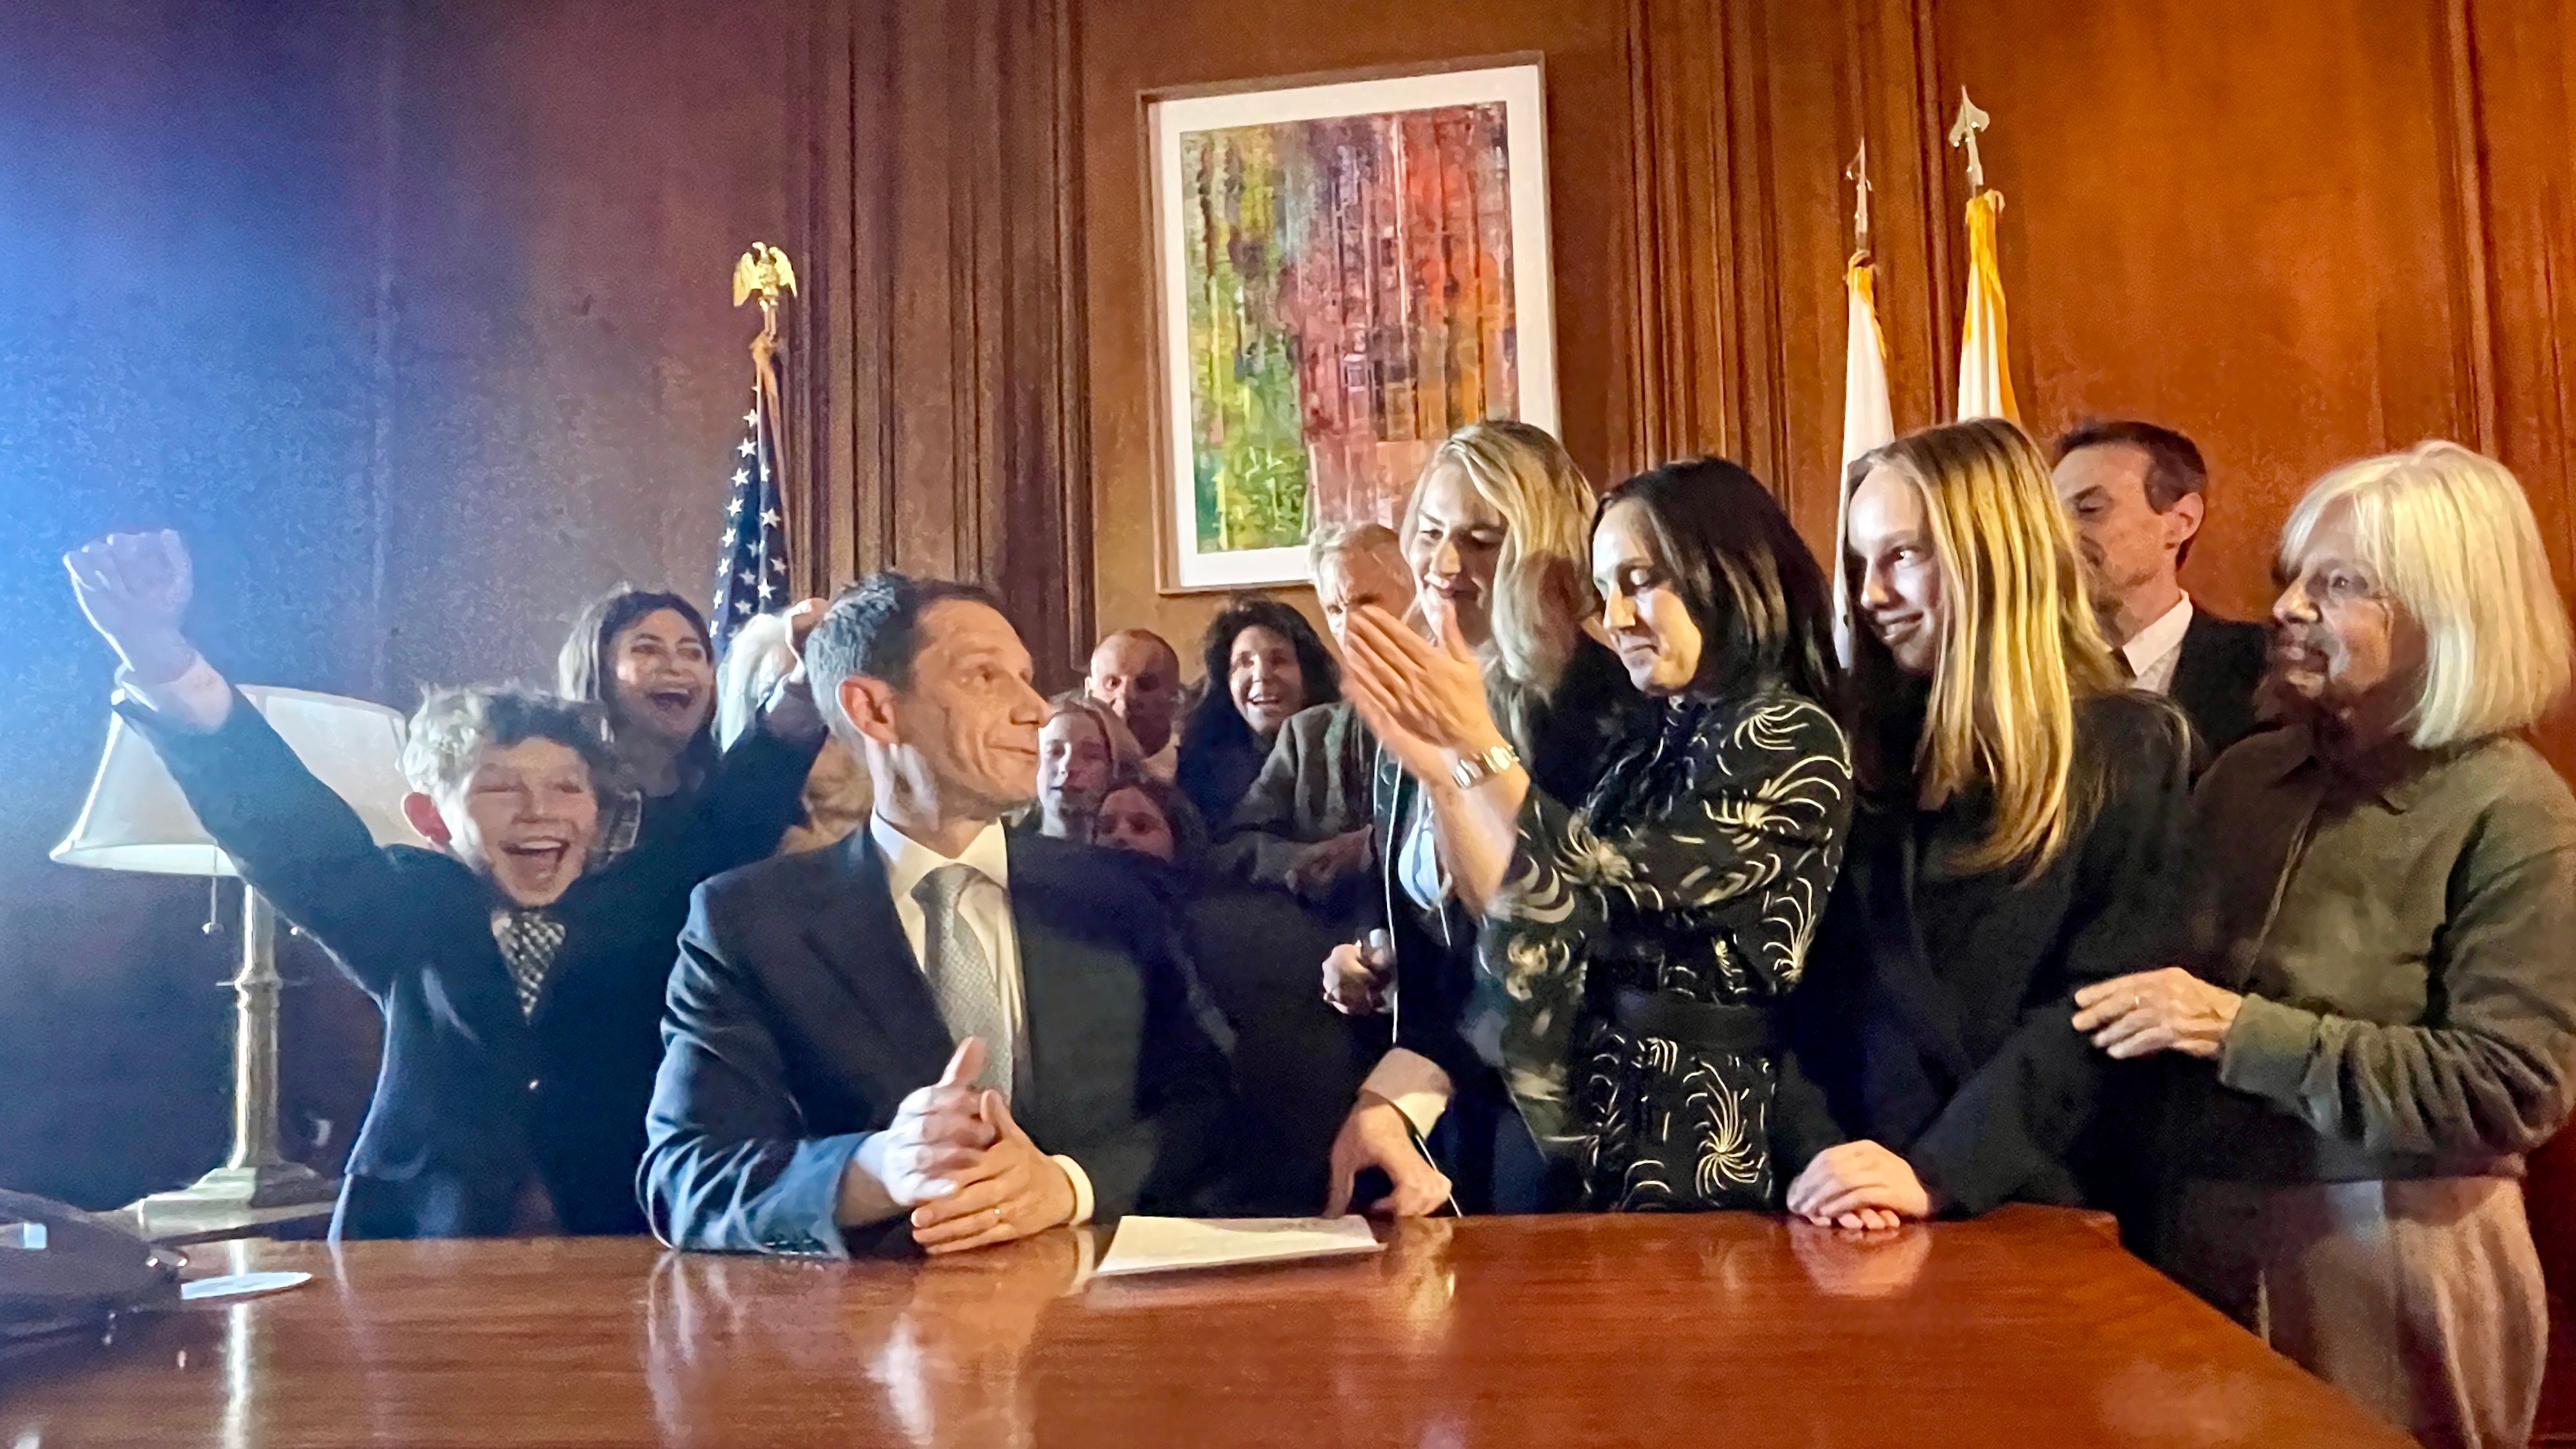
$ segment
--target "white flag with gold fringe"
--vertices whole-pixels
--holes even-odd
[[[1998,418],[2019,424],[2010,378],[2004,293],[2000,275],[1997,226],[2004,199],[1985,185],[1978,135],[1990,126],[1990,117],[1975,105],[1963,85],[1959,112],[1947,137],[1952,147],[1965,149],[1969,193],[1965,222],[1969,253],[1969,274],[1963,321],[1955,419]]]
[[[1837,486],[1838,500],[1833,539],[1832,573],[1834,592],[1833,619],[1836,648],[1844,663],[1850,664],[1853,624],[1845,545],[1848,510],[1853,487],[1852,466],[1858,459],[1893,440],[1895,436],[1883,332],[1875,305],[1873,268],[1866,252],[1854,255],[1846,271],[1847,330],[1843,436]]]
[[[1986,190],[1969,200],[1966,217],[1970,262],[1959,371],[1956,418],[1962,420],[1991,417],[2019,423],[2009,370],[2005,297],[2000,275],[1996,238],[1997,219],[2003,203],[2000,194]]]

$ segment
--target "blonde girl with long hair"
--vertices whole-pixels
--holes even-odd
[[[1464,1211],[1530,1211],[1564,1200],[1566,1193],[1512,1103],[1488,1047],[1495,1004],[1480,1000],[1475,958],[1480,911],[1474,883],[1497,873],[1458,857],[1477,843],[1454,836],[1433,798],[1456,782],[1426,786],[1382,747],[1376,751],[1370,803],[1386,939],[1374,950],[1348,942],[1324,962],[1325,997],[1344,1012],[1391,1014],[1394,1046],[1372,1072],[1333,1146],[1330,1211],[1343,1210],[1359,1172],[1379,1167],[1393,1184],[1384,1205],[1401,1215],[1420,1215],[1453,1203]],[[1443,667],[1471,691],[1480,685],[1511,760],[1557,799],[1585,799],[1640,700],[1616,657],[1584,628],[1600,606],[1590,576],[1596,493],[1559,441],[1540,428],[1514,421],[1487,421],[1460,428],[1435,449],[1417,479],[1398,532],[1415,584],[1420,633],[1435,644]],[[1382,609],[1361,609],[1347,631],[1412,629]]]
[[[1855,627],[1849,722],[1863,797],[1846,862],[1795,1013],[1798,1051],[1820,1090],[1783,1096],[1793,1138],[1783,1166],[1811,1153],[1788,1193],[1788,1208],[1817,1222],[1873,1227],[1944,1212],[1976,1214],[2007,1200],[2083,1201],[2068,1155],[2091,1115],[2103,1068],[2071,1023],[2073,991],[2152,962],[2165,921],[2165,886],[2186,806],[2189,730],[2170,705],[2125,688],[2091,608],[2072,538],[2037,448],[2011,423],[1980,419],[1912,433],[1857,461],[1843,547]]]

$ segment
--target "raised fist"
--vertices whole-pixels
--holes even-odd
[[[150,533],[108,535],[68,552],[63,558],[79,604],[95,629],[115,648],[136,680],[147,683],[161,683],[185,671],[195,655],[179,629],[192,595],[192,569],[186,549],[177,533],[164,530]]]

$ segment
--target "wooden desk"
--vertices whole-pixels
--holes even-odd
[[[206,1267],[308,1268],[318,1280],[289,1294],[153,1322],[105,1353],[0,1389],[0,1445],[62,1449],[95,1444],[347,1445],[1525,1445],[1852,1446],[2404,1446],[2407,1442],[2121,1252],[2095,1218],[2023,1207],[1861,1248],[1820,1231],[1755,1216],[1491,1219],[1406,1225],[1380,1258],[1154,1280],[1101,1280],[1068,1295],[1080,1252],[1070,1232],[933,1266],[668,1255],[644,1240],[228,1245],[202,1254]]]

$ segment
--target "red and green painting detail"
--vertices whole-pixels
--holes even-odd
[[[1317,523],[1371,520],[1393,524],[1424,457],[1458,425],[1516,414],[1518,394],[1505,105],[1494,102],[1191,132],[1181,137],[1197,553],[1297,546]]]

